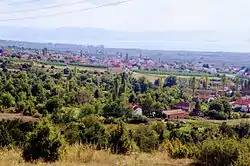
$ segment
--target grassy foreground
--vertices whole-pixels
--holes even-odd
[[[188,159],[183,159],[175,160],[168,157],[167,153],[162,152],[158,152],[151,154],[141,153],[130,155],[114,155],[107,151],[97,151],[87,147],[76,145],[74,146],[66,147],[66,150],[61,157],[60,161],[53,163],[47,163],[39,162],[35,164],[33,163],[29,163],[25,162],[22,158],[22,154],[21,150],[17,149],[0,149],[0,165],[9,166],[17,165],[18,166],[31,166],[35,165],[44,166],[77,166],[81,165],[86,166],[121,166],[119,165],[126,166],[148,166],[152,165],[157,166],[180,166],[178,165],[186,166],[191,165],[192,161]]]

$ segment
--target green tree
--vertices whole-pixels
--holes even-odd
[[[221,80],[223,91],[225,90],[225,86],[228,80],[227,76],[224,74],[223,74],[221,78]]]
[[[195,92],[197,84],[196,77],[192,77],[190,81],[190,83],[192,91],[193,97],[195,96]]]
[[[166,78],[164,84],[164,88],[167,87],[171,87],[177,85],[177,77],[175,76],[170,76]]]
[[[119,121],[119,122],[115,130],[111,131],[110,140],[111,151],[114,153],[123,154],[124,154],[133,150],[133,144],[131,136],[130,136],[128,131],[126,127],[124,122]]]
[[[1,105],[5,107],[5,108],[9,108],[15,106],[15,98],[9,93],[3,93],[0,98],[0,101]]]
[[[38,125],[37,130],[34,131],[29,133],[26,140],[26,143],[23,149],[23,157],[25,161],[35,161],[40,159],[46,162],[53,162],[59,159],[63,142],[61,137],[56,130],[49,122],[45,120],[46,121],[41,121]]]
[[[239,77],[236,77],[235,82],[236,87],[236,91],[240,90],[239,89],[240,79]]]
[[[146,152],[152,152],[152,151],[157,149],[159,145],[159,136],[156,131],[152,129],[153,128],[148,126],[142,125],[140,125],[133,135],[134,141],[135,141],[137,146],[139,147],[141,151]],[[155,129],[159,131],[157,132],[161,132],[161,128],[156,127]]]
[[[143,114],[147,116],[151,116],[152,114],[152,110],[153,112],[152,108],[153,108],[154,101],[150,93],[147,93],[144,99],[141,99],[140,104],[142,108],[143,112]]]
[[[120,77],[117,77],[115,80],[114,86],[114,90],[113,99],[116,100],[118,99],[119,95],[120,86],[121,82],[120,84],[121,80],[120,82]]]
[[[208,74],[206,74],[204,75],[205,87],[206,91],[208,88],[209,81],[209,77]]]
[[[63,105],[63,101],[57,96],[55,96],[53,97],[47,101],[47,102],[45,106],[48,112],[50,113],[55,112],[61,109]]]

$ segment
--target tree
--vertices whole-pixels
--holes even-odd
[[[133,136],[135,142],[142,152],[150,152],[157,149],[159,144],[159,136],[156,131],[152,129],[153,128],[148,126],[142,125],[136,130],[136,131]],[[161,132],[161,130],[159,127],[159,132]],[[157,127],[156,130],[158,130]]]
[[[209,78],[208,74],[206,74],[204,75],[205,83],[205,88],[207,91],[209,82]]]
[[[221,80],[223,91],[225,90],[225,86],[228,80],[225,74],[223,74],[221,78]]]
[[[160,77],[159,79],[155,80],[154,85],[157,86],[161,91],[163,87],[163,80],[162,79],[164,78]]]
[[[59,159],[60,155],[60,151],[63,143],[61,136],[57,133],[59,133],[47,120],[43,120],[45,121],[40,122],[37,127],[37,130],[34,131],[29,133],[28,134],[25,146],[24,146],[22,155],[25,161],[35,161],[41,159],[46,162],[53,162]]]
[[[196,84],[197,84],[196,79],[196,77],[192,77],[190,81],[190,84],[192,89],[193,97],[195,96]]]
[[[177,80],[176,76],[170,76],[166,78],[164,84],[163,88],[164,86],[164,88],[169,87],[173,87],[171,86],[177,85]]]
[[[98,149],[104,148],[108,146],[108,141],[109,136],[105,129],[104,125],[97,117],[93,116],[88,116],[81,121],[82,127],[78,130],[80,130],[80,134],[81,142],[84,143],[88,143],[94,145],[96,145]]]
[[[47,102],[45,106],[48,112],[51,113],[57,111],[62,108],[63,104],[63,101],[57,96],[55,96],[53,97],[47,101]]]
[[[119,96],[120,84],[120,77],[117,77],[115,80],[114,86],[114,90],[113,99],[116,100],[117,100]]]
[[[0,146],[3,147],[7,146],[13,143],[14,141],[5,125],[2,123],[1,122],[0,129]]]
[[[240,90],[239,89],[240,79],[239,77],[236,77],[235,81],[236,87],[236,91]]]
[[[218,100],[216,100],[212,101],[209,105],[209,110],[224,111],[224,107],[222,102]]]
[[[113,153],[124,154],[133,150],[133,143],[131,137],[130,135],[129,137],[129,133],[126,127],[124,122],[120,121],[119,122],[116,128],[116,129],[111,132],[110,141],[111,150]]]
[[[3,93],[0,98],[1,105],[5,107],[5,108],[9,108],[15,106],[15,98],[9,93]]]
[[[109,117],[113,117],[117,118],[122,117],[122,116],[127,114],[128,111],[124,107],[119,101],[115,101],[111,103],[108,103],[104,106],[103,111],[103,116],[107,118]]]
[[[238,140],[225,138],[223,139],[205,140],[201,146],[198,150],[198,153],[197,158],[200,162],[201,165],[213,166],[217,166],[238,165],[236,164],[242,161],[240,160],[247,160],[244,158],[248,158],[245,156],[246,152],[250,149],[243,147],[246,146],[242,143],[237,141]],[[247,163],[243,161],[242,165],[249,165],[249,160]]]
[[[147,93],[144,99],[141,99],[140,104],[142,108],[143,112],[143,114],[147,116],[151,116],[152,115],[152,111],[154,110],[152,110],[154,102],[153,98],[152,98],[150,93]]]

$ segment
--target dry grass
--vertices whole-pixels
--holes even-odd
[[[69,147],[66,147],[66,151],[58,162],[54,163],[48,163],[38,162],[37,164],[24,162],[21,156],[21,151],[17,149],[9,149],[11,150],[4,149],[0,150],[0,165],[7,166],[31,166],[35,165],[42,166],[153,166],[151,165],[158,166],[186,166],[190,165],[192,161],[188,159],[175,160],[170,158],[166,153],[162,152],[158,152],[153,154],[149,154],[141,153],[130,155],[114,155],[107,151],[97,151],[87,147],[79,146],[73,146]]]

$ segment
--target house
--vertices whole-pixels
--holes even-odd
[[[197,98],[201,101],[205,102],[209,102],[215,99],[213,98],[215,97],[213,97],[209,95],[198,95]]]
[[[187,118],[189,117],[189,113],[180,109],[174,109],[176,110],[171,110],[163,111],[163,116],[164,114],[165,119],[180,119]]]
[[[239,111],[246,112],[250,112],[250,100],[238,100],[234,102],[232,108],[234,109],[238,108],[241,110]]]
[[[134,105],[133,108],[135,114],[138,115],[142,115],[142,108],[136,105]]]
[[[189,103],[187,102],[181,102],[176,104],[172,107],[175,109],[180,109],[184,111],[189,112],[191,108],[189,107],[191,107]]]

